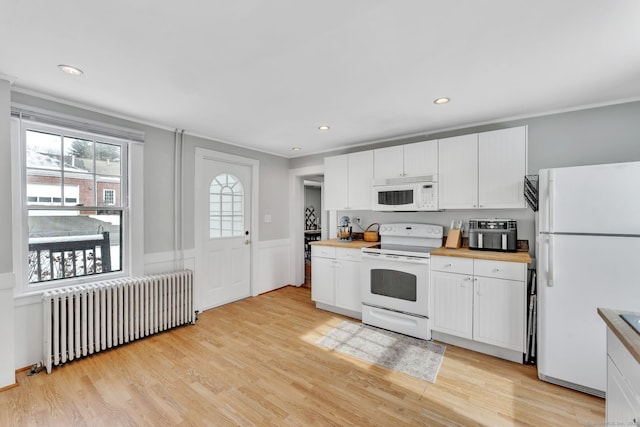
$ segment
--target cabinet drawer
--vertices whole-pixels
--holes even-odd
[[[361,261],[361,250],[357,249],[337,248],[336,249],[335,255],[337,259],[342,260],[357,261]]]
[[[327,258],[335,258],[336,254],[336,248],[334,247],[329,246],[313,245],[312,248],[312,256],[322,257]]]
[[[475,259],[474,262],[474,275],[479,276],[513,280],[522,281],[526,281],[526,264],[514,262],[494,261]]]
[[[607,328],[607,352],[612,361],[619,370],[626,381],[633,390],[634,394],[640,398],[640,366],[629,352],[611,330]]]
[[[473,268],[473,259],[465,258],[441,256],[434,256],[430,258],[431,262],[431,270],[472,275],[474,271]]]

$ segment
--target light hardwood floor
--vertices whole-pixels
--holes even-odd
[[[25,371],[18,374],[19,386],[0,393],[0,426],[147,425],[151,426],[202,425],[220,426],[229,425],[357,425],[362,426],[475,425],[498,426],[504,425],[559,426],[604,424],[604,400],[537,380],[535,367],[516,364],[448,345],[435,385],[317,346],[314,342],[346,318],[315,309],[308,288],[286,288],[201,313],[198,325],[182,327],[55,368],[50,376],[45,372],[29,377]]]

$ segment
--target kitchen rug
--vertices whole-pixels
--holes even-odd
[[[347,321],[343,322],[318,340],[316,344],[389,368],[430,382],[435,383],[446,347],[440,344],[407,336],[367,325]]]

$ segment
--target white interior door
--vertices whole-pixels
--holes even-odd
[[[201,271],[203,275],[199,281],[202,287],[200,294],[203,300],[200,305],[205,309],[214,307],[248,297],[251,293],[251,235],[250,231],[251,221],[251,167],[232,163],[209,159],[203,159],[201,192],[196,196],[204,198],[207,203],[200,203],[199,221],[201,221],[202,259]]]

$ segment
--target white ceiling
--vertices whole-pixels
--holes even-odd
[[[0,73],[13,78],[15,90],[33,92],[164,127],[181,129],[193,134],[288,157],[304,155],[352,145],[523,116],[640,99],[640,1],[634,0],[440,0],[327,0],[316,2],[302,0],[170,1],[2,0],[0,8]],[[58,71],[57,64],[74,64],[86,73],[76,78]],[[432,103],[437,97],[451,97],[451,103],[439,106]],[[332,130],[321,132],[316,128],[326,123]],[[293,153],[292,146],[303,148]]]

